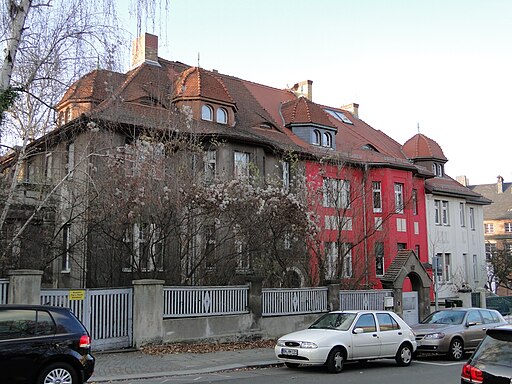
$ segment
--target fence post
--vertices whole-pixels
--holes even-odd
[[[40,304],[41,300],[40,294],[41,288],[41,282],[43,271],[35,270],[12,270],[7,272],[9,277],[8,300],[8,304]]]
[[[162,333],[163,327],[163,288],[164,280],[145,279],[141,280],[136,280],[132,281],[133,287],[133,345],[137,348],[145,344],[154,343],[161,343],[163,339]]]
[[[248,304],[249,310],[253,317],[253,328],[259,328],[261,322],[262,316],[262,284],[263,278],[259,277],[249,277],[245,280],[249,286],[248,300]]]
[[[327,294],[327,299],[328,311],[333,311],[340,310],[340,290],[341,286],[340,283],[333,282],[327,281],[326,284],[328,289]]]

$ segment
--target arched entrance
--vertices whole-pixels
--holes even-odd
[[[394,289],[394,311],[401,316],[407,321],[414,323],[428,315],[430,312],[430,294],[431,280],[426,270],[413,250],[400,250],[397,255],[389,267],[385,274],[381,279],[384,289]],[[407,278],[410,282],[413,294],[403,293],[404,282]],[[411,300],[416,300],[417,296],[417,311],[411,310],[412,304]],[[406,302],[404,306],[404,298]]]

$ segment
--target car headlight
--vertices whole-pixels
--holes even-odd
[[[424,338],[425,339],[441,339],[445,337],[445,334],[441,332],[436,332],[438,333],[433,333],[425,335]]]
[[[277,342],[277,346],[282,347],[286,346],[285,345],[285,341],[283,340],[278,340]]]
[[[300,342],[300,347],[306,349],[314,349],[318,348],[317,344],[316,344],[312,342]]]

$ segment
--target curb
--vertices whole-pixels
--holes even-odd
[[[247,368],[264,368],[272,366],[281,366],[285,364],[277,360],[270,361],[264,361],[241,364],[239,363],[222,365],[213,367],[209,367],[201,369],[165,371],[156,372],[140,373],[117,375],[109,377],[101,376],[95,377],[94,375],[89,379],[88,384],[100,383],[118,381],[124,380],[143,379],[162,377],[183,376],[187,375],[202,374],[224,371],[230,371]]]

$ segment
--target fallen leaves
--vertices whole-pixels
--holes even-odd
[[[181,343],[159,344],[152,344],[143,346],[139,349],[144,353],[151,355],[176,354],[185,353],[207,353],[223,351],[233,351],[249,349],[266,348],[272,348],[275,346],[276,340],[270,339],[272,340],[260,340],[235,342],[217,343]]]

